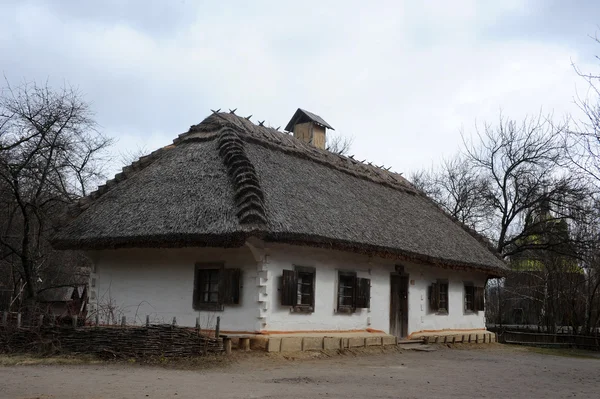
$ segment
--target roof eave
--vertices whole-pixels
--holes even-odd
[[[357,253],[366,254],[386,258],[408,261],[425,265],[434,266],[445,268],[465,270],[478,270],[486,273],[491,277],[505,277],[509,270],[507,266],[502,267],[497,265],[469,263],[450,259],[439,258],[419,253],[404,250],[397,248],[388,248],[371,245],[348,242],[323,237],[300,235],[302,234],[285,234],[271,233],[264,236],[265,241],[332,249]],[[498,260],[499,262],[504,263],[503,261]]]
[[[79,240],[75,239],[55,239],[52,244],[56,249],[77,250],[104,250],[128,248],[171,248],[194,247],[211,247],[234,248],[243,246],[246,240],[251,237],[256,237],[271,242],[331,249],[371,255],[386,258],[390,258],[445,268],[467,270],[476,270],[484,272],[493,277],[504,277],[508,272],[508,266],[503,269],[498,266],[469,263],[448,259],[438,258],[397,248],[389,248],[357,243],[347,242],[324,237],[308,236],[303,234],[273,233],[258,230],[225,234],[212,234],[208,235],[194,234],[175,234],[167,236],[133,237],[109,237]]]

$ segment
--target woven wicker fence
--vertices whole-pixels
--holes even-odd
[[[500,341],[504,343],[534,346],[557,347],[569,347],[592,350],[600,350],[600,336],[586,336],[567,334],[550,334],[533,332],[513,331],[504,331],[499,333]]]
[[[199,356],[211,353],[220,353],[224,351],[222,339],[206,336],[197,329],[176,326],[170,324],[135,326],[98,326],[74,327],[39,325],[40,326],[18,327],[14,325],[0,325],[0,353],[76,353],[91,354],[106,358],[136,358],[160,356],[167,357],[182,357]]]

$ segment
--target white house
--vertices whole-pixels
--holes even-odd
[[[452,219],[399,174],[325,150],[326,129],[332,129],[321,117],[299,109],[286,128],[293,135],[255,124],[232,113],[215,113],[177,138],[174,143],[140,159],[88,197],[80,201],[73,221],[54,238],[55,248],[85,250],[95,264],[90,283],[90,314],[97,313],[103,323],[116,322],[124,315],[129,322],[144,323],[148,314],[152,321],[169,322],[175,317],[179,325],[194,326],[199,316],[202,326],[213,326],[216,316],[220,316],[222,332],[252,334],[379,331],[405,338],[426,332],[485,329],[483,289],[487,279],[503,275],[507,266],[487,247],[486,242]]]

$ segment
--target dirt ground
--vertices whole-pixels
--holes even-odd
[[[80,399],[147,398],[434,398],[564,398],[569,397],[600,398],[600,357],[572,357],[573,353],[556,352],[504,346],[497,344],[478,348],[466,347],[453,348],[437,347],[431,352],[390,350],[336,355],[316,353],[289,356],[262,354],[238,354],[214,367],[202,367],[195,365],[170,364],[165,367],[122,363],[100,363],[77,365],[52,364],[0,366],[0,397],[13,399],[48,398]]]

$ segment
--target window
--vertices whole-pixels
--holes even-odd
[[[219,277],[220,269],[205,269],[203,270],[199,270],[200,278],[201,283],[199,288],[200,292],[200,302],[204,303],[208,303],[217,304],[219,301]]]
[[[303,312],[310,312],[314,311],[315,274],[315,268],[296,266],[294,270],[284,270],[282,280],[282,291],[281,304],[284,306],[292,306],[294,311]]]
[[[448,280],[438,280],[437,282],[432,284],[429,289],[429,298],[430,310],[442,314],[447,314],[449,305],[448,300]]]
[[[195,270],[194,283],[193,306],[195,310],[223,310],[223,305],[239,304],[240,296],[241,269],[226,269],[220,264],[197,264]]]
[[[438,282],[439,289],[439,293],[438,312],[448,312],[448,282]]]
[[[296,271],[297,277],[297,305],[312,306],[314,305],[314,281],[315,271],[304,268],[300,268],[300,269]]]
[[[484,310],[484,287],[476,287],[471,283],[465,283],[465,312],[476,312]]]
[[[339,271],[338,276],[337,307],[337,313],[351,313],[360,308],[366,308],[370,307],[370,279],[357,278],[355,272]]]
[[[465,311],[468,312],[474,312],[475,310],[474,302],[475,292],[475,287],[470,283],[465,283],[465,292],[464,296],[465,302]]]
[[[347,272],[339,271],[338,274],[338,284],[337,307],[337,312],[353,312],[355,308],[355,299],[356,277],[356,273],[352,272]]]
[[[485,288],[483,287],[475,287],[474,298],[475,311],[484,311],[485,309],[484,305],[485,301],[484,296],[485,298]]]

